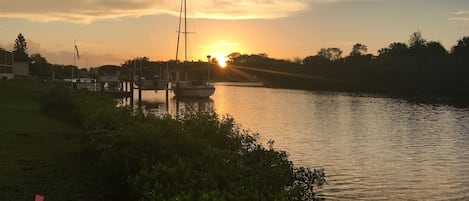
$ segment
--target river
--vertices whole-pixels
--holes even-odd
[[[394,98],[378,97],[369,95],[331,92],[313,92],[309,91],[252,87],[229,86],[218,84],[214,95],[209,100],[189,100],[178,104],[178,109],[190,107],[197,110],[213,110],[220,114],[229,114],[244,128],[260,134],[260,141],[264,143],[271,139],[275,141],[275,148],[287,151],[295,165],[316,168],[324,168],[327,176],[327,184],[318,190],[319,195],[328,200],[469,200],[469,108],[438,104],[425,103]],[[147,109],[159,115],[166,111],[164,92],[143,91],[143,100]],[[176,113],[175,99],[170,98],[168,110],[172,115]]]

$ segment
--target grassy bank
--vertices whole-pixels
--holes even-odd
[[[59,200],[100,200],[99,184],[87,160],[82,154],[82,147],[80,133],[80,127],[46,114],[41,110],[43,102],[50,90],[50,86],[38,82],[13,80],[11,81],[0,81],[0,185],[0,194],[1,200],[10,201],[33,200],[35,194],[45,195],[48,201]]]
[[[261,146],[251,134],[239,129],[232,118],[220,118],[215,113],[199,114],[187,114],[180,120],[147,116],[126,108],[116,108],[114,103],[110,98],[84,91],[71,91],[67,87],[63,87],[25,81],[0,81],[1,122],[0,135],[0,182],[0,194],[3,200],[32,200],[35,194],[45,195],[47,201],[56,200],[300,200],[314,198],[313,186],[323,183],[323,172],[293,166],[286,153]]]

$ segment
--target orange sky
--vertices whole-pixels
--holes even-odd
[[[274,58],[287,59],[302,58],[316,54],[321,47],[338,47],[344,51],[344,56],[348,55],[354,43],[358,42],[367,45],[370,53],[375,54],[378,49],[388,46],[392,42],[407,42],[410,33],[420,30],[424,38],[441,42],[449,50],[461,37],[469,35],[469,0],[410,0],[268,0],[216,0],[194,1],[188,0],[188,15],[197,18],[190,20],[188,31],[196,33],[189,35],[189,60],[206,60],[206,55],[222,56],[233,52],[248,53],[265,53]],[[175,59],[179,5],[180,1],[148,0],[79,0],[71,1],[37,0],[33,1],[21,0],[0,1],[0,47],[11,50],[18,33],[22,33],[28,40],[29,53],[40,53],[52,63],[65,64],[73,64],[73,40],[77,41],[81,58],[76,64],[80,67],[91,67],[107,64],[122,64],[126,59],[145,56],[153,60],[164,60]]]

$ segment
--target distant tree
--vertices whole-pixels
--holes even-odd
[[[231,60],[236,59],[237,58],[241,56],[242,55],[238,52],[235,52],[231,53],[228,55],[226,56]]]
[[[459,40],[458,41],[457,45],[451,48],[451,53],[457,66],[460,66],[466,68],[466,70],[469,65],[469,36],[466,36]]]
[[[38,53],[34,54],[33,53],[30,57],[31,61],[31,64],[43,64],[48,63],[47,59],[40,54]]]
[[[426,40],[422,37],[422,35],[420,31],[416,31],[418,32],[415,32],[410,36],[409,43],[410,48],[417,48],[422,47],[426,44]]]
[[[231,52],[228,56],[227,54],[228,62],[231,63],[238,58],[242,56],[239,52],[233,52],[232,54]]]
[[[342,58],[342,53],[344,52],[338,48],[322,48],[318,51],[317,56],[319,56],[325,58],[331,61],[335,61],[341,58]]]
[[[304,61],[302,62],[304,66],[313,67],[323,67],[330,64],[332,62],[329,59],[323,56],[315,55],[317,56],[309,56],[302,60]]]
[[[257,56],[265,58],[268,58],[268,54],[266,53],[260,53],[258,54],[257,55]]]
[[[100,73],[114,74],[115,73],[121,70],[122,68],[120,66],[112,65],[105,65],[101,66],[97,68]]]
[[[458,41],[457,45],[453,46],[451,50],[451,53],[457,56],[468,57],[469,57],[469,36],[466,36],[459,40]]]
[[[301,58],[297,57],[296,56],[293,60],[293,63],[300,64],[301,65],[303,61]]]
[[[211,61],[209,62],[217,64],[218,63],[218,59],[215,57],[211,58]]]
[[[449,53],[448,52],[443,46],[440,42],[432,41],[430,41],[425,44],[426,50],[427,55],[436,56],[445,56]]]
[[[380,49],[378,52],[380,57],[382,56],[389,55],[402,55],[406,54],[409,48],[405,43],[394,42],[389,45],[389,47]]]
[[[26,60],[28,59],[27,46],[26,40],[22,34],[23,33],[19,33],[19,34],[15,42],[13,53],[15,58],[15,60]]]
[[[34,54],[33,53],[30,57],[31,64],[30,69],[31,75],[37,76],[40,77],[48,77],[52,76],[52,71],[53,71],[52,67],[43,56],[38,53]]]
[[[363,44],[357,43],[352,47],[352,50],[350,54],[350,56],[355,56],[366,55],[368,50],[367,46]]]

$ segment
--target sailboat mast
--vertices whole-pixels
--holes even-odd
[[[180,12],[179,21],[177,33],[178,34],[177,41],[176,57],[176,62],[178,61],[178,57],[180,40],[181,26],[182,15],[183,1],[184,1],[186,0],[181,0]]]
[[[185,42],[184,40],[185,52],[185,60],[184,60],[186,63],[187,59],[187,13],[186,0],[184,0],[184,26],[185,24],[184,30]]]

